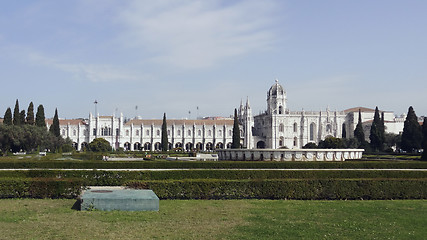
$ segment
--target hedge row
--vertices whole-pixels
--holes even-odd
[[[97,185],[101,186],[114,185],[121,185],[130,180],[172,180],[195,179],[225,179],[229,180],[250,179],[335,179],[368,178],[387,179],[391,178],[398,179],[409,179],[422,178],[427,179],[427,171],[407,171],[357,170],[318,170],[314,171],[308,170],[288,170],[284,171],[278,170],[185,170],[163,171],[116,171],[78,170],[74,171],[62,170],[19,170],[15,171],[0,171],[0,178],[42,178],[65,179],[79,179],[88,185]]]
[[[51,179],[43,178],[45,179],[21,179],[7,178],[5,179],[0,179],[0,198],[76,198],[80,194],[81,190],[84,185],[83,181],[76,179],[69,179],[65,180]]]
[[[399,199],[427,199],[427,183],[426,179],[414,179],[410,180],[392,179],[383,180],[371,179],[347,179],[313,180],[308,179],[252,180],[219,180],[191,180],[169,181],[133,181],[126,183],[130,187],[140,189],[152,189],[160,199],[249,199],[253,198],[260,199],[286,199],[309,200],[342,200],[347,199],[351,200],[356,199],[372,200]]]
[[[327,199],[331,200],[346,199],[427,199],[427,179],[311,179],[292,179],[236,180],[214,179],[188,179],[184,180],[170,180],[128,181],[126,185],[133,188],[142,189],[151,189],[162,199],[248,199],[252,198],[263,199],[291,199],[310,200]],[[5,178],[0,180],[0,198],[74,198],[79,195],[81,190],[87,183],[79,179],[56,179],[50,178],[28,179]]]
[[[163,160],[151,161],[140,161],[120,162],[93,160],[53,160],[9,159],[0,159],[0,169],[8,169],[15,168],[19,169],[26,168],[38,168],[77,169],[166,169],[190,169],[194,168],[203,169],[255,169],[259,168],[272,169],[299,169],[308,168],[331,169],[344,169],[348,168],[363,169],[427,169],[427,161],[356,161],[334,162],[283,162],[239,161],[200,162],[200,161],[193,162],[183,161],[167,161]]]

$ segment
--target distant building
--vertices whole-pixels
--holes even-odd
[[[277,79],[267,92],[267,110],[263,113],[253,117],[248,98],[245,104],[241,103],[238,109],[238,116],[240,124],[241,146],[248,149],[259,148],[267,148],[276,149],[281,148],[298,149],[309,143],[317,143],[329,136],[341,138],[345,129],[346,138],[352,138],[358,121],[358,114],[360,108],[366,138],[369,139],[369,133],[374,114],[374,109],[360,107],[352,108],[342,111],[330,111],[327,107],[326,111],[292,111],[288,110],[286,91]],[[161,150],[161,133],[162,119],[134,119],[125,121],[122,114],[118,117],[114,116],[94,116],[90,114],[88,119],[60,120],[61,137],[72,139],[74,148],[79,150],[88,145],[93,139],[101,137],[109,141],[114,149],[123,148],[127,150]],[[208,117],[203,119],[193,120],[167,120],[167,130],[169,145],[169,149],[178,148],[189,151],[194,150],[211,151],[209,150],[230,148],[232,141],[233,119],[221,117]],[[384,120],[386,132],[398,134],[402,132],[406,116],[395,117],[393,112],[384,111]],[[48,127],[52,124],[52,120],[47,120]]]

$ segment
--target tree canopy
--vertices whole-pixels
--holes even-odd
[[[43,105],[39,105],[37,109],[36,118],[35,120],[36,126],[42,127],[46,127],[45,118],[44,109]]]
[[[13,115],[13,125],[20,125],[21,123],[21,115],[19,109],[19,103],[17,98],[15,105]]]
[[[8,109],[7,107],[7,109],[4,116],[3,124],[7,125],[11,125],[13,124],[12,119],[12,114],[10,106]]]
[[[164,113],[161,132],[161,147],[162,151],[167,151],[168,149],[168,141],[167,130],[166,113]]]
[[[354,136],[359,142],[361,146],[363,146],[365,142],[365,137],[363,129],[362,121],[361,116],[361,111],[359,108],[359,111],[358,122],[354,131]]]
[[[422,140],[423,151],[422,158],[423,160],[427,160],[427,117],[424,117],[424,119],[422,127],[423,141]]]
[[[90,151],[97,152],[109,152],[113,149],[112,148],[109,142],[106,140],[102,138],[96,138],[90,143],[89,143],[88,147]]]
[[[378,152],[383,150],[384,134],[384,126],[381,119],[380,118],[378,107],[375,108],[374,118],[371,126],[369,139],[370,137],[370,143],[372,151]]]
[[[29,106],[27,110],[27,112],[26,123],[30,125],[34,125],[35,124],[34,113],[34,107],[33,102],[30,102]]]
[[[49,131],[52,132],[54,136],[59,137],[60,137],[60,128],[58,114],[57,109],[55,109],[55,114],[54,116],[52,125],[50,127]]]
[[[411,152],[415,151],[416,150],[421,149],[422,136],[421,127],[418,122],[418,119],[411,105],[408,110],[408,113],[406,119],[404,123],[404,127],[402,135],[401,147],[404,151]]]
[[[232,146],[231,148],[235,149],[240,148],[240,131],[238,119],[237,113],[237,109],[235,109],[234,114],[233,132],[232,142]]]

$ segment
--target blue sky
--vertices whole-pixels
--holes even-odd
[[[209,0],[113,1],[108,0],[30,1],[0,1],[0,79],[1,83],[0,116],[19,99],[21,108],[26,110],[30,101],[44,105],[47,117],[52,117],[57,107],[61,118],[87,117],[90,112],[95,112],[94,99],[98,101],[97,110],[102,116],[123,112],[126,117],[161,118],[166,111],[168,118],[194,118],[198,116],[230,116],[237,105],[248,97],[255,115],[266,109],[266,92],[277,77],[288,93],[288,108],[295,110],[338,110],[361,106],[393,111],[397,114],[406,113],[409,106],[413,106],[418,116],[427,114],[427,1],[419,0],[347,1],[343,0],[305,1],[268,0],[222,1]]]

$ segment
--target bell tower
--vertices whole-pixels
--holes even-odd
[[[283,87],[279,84],[278,79],[276,79],[274,84],[271,87],[267,93],[267,112],[269,115],[278,114],[285,114],[286,111],[287,113],[287,102],[286,93]]]

